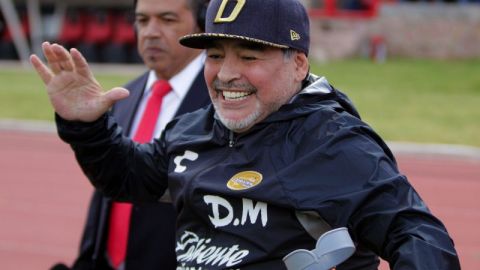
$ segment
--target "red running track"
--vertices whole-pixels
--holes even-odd
[[[0,270],[46,270],[55,263],[61,261],[70,264],[75,256],[81,235],[92,188],[79,169],[71,151],[55,134],[44,132],[3,131],[0,135]],[[455,243],[464,270],[480,270],[480,234],[477,229],[480,223],[480,160],[443,156],[430,156],[396,153],[400,168],[405,173],[434,213],[444,221]],[[389,269],[384,262],[380,269]]]

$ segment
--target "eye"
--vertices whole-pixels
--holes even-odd
[[[240,57],[243,58],[241,59],[248,61],[253,61],[259,59],[255,56],[251,55],[245,55]]]
[[[218,49],[210,48],[211,49],[207,49],[207,57],[210,59],[214,60],[223,58],[223,54]]]
[[[172,23],[178,21],[177,17],[172,15],[168,15],[170,14],[162,16],[162,20],[166,23]]]
[[[220,54],[216,54],[212,53],[213,54],[208,54],[208,58],[213,59],[220,59],[221,57],[221,55]]]
[[[148,20],[148,18],[146,17],[136,17],[135,20],[135,24],[141,26],[147,24]]]

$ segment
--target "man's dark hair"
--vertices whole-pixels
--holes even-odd
[[[198,25],[203,32],[205,29],[205,25],[206,11],[208,4],[211,0],[186,0],[186,2],[189,6],[196,20]],[[137,3],[138,0],[134,0],[133,4],[133,10],[135,11]]]

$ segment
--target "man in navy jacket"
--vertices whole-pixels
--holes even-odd
[[[77,50],[66,51],[62,46],[45,43],[43,47],[50,69],[33,55],[32,63],[46,85],[50,100],[57,114],[56,119],[60,137],[71,145],[83,170],[94,185],[107,194],[123,200],[142,201],[157,201],[168,188],[177,213],[176,253],[179,269],[286,269],[281,259],[293,251],[301,249],[312,250],[318,237],[331,228],[346,227],[356,245],[356,252],[336,269],[377,270],[379,256],[388,261],[392,269],[461,269],[453,243],[441,221],[433,215],[404,175],[399,172],[393,155],[384,142],[369,125],[362,121],[346,96],[331,86],[326,79],[308,74],[309,26],[307,12],[297,0],[213,0],[208,7],[205,33],[184,36],[180,41],[184,46],[207,49],[204,75],[213,105],[182,116],[169,123],[159,139],[150,144],[138,144],[123,136],[114,119],[105,114],[110,105],[128,95],[125,89],[115,88],[104,94],[95,82],[86,62]]]

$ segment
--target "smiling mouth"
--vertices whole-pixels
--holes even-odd
[[[233,100],[238,101],[246,99],[249,96],[253,94],[253,92],[227,91],[225,90],[221,92],[225,100]]]

